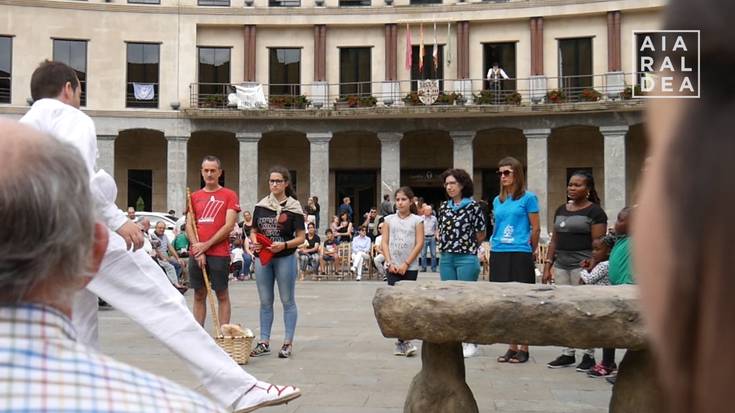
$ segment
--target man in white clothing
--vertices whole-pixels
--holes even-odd
[[[104,223],[109,231],[109,243],[98,274],[74,299],[73,320],[80,341],[97,348],[97,296],[127,315],[186,361],[206,390],[217,402],[238,412],[249,412],[262,407],[285,403],[299,396],[300,390],[291,386],[275,386],[259,381],[239,367],[214,341],[194,319],[180,293],[172,286],[159,266],[140,248],[143,242],[142,233],[115,204],[117,189],[113,178],[103,170],[95,171],[97,144],[94,124],[88,116],[79,110],[81,90],[75,71],[62,63],[45,61],[35,70],[31,79],[31,93],[35,103],[21,121],[72,145],[78,149],[87,167],[98,220]]]

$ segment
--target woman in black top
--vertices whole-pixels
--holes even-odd
[[[251,237],[256,257],[255,265],[256,281],[260,303],[260,341],[250,354],[255,357],[270,353],[270,337],[273,320],[274,284],[278,283],[279,294],[284,311],[285,337],[279,354],[279,358],[287,358],[291,355],[293,338],[297,319],[297,309],[294,292],[297,274],[297,261],[294,253],[299,246],[304,243],[305,236],[303,210],[290,185],[290,175],[287,168],[277,166],[272,168],[269,174],[269,182],[270,194],[259,202],[254,209]],[[270,261],[263,265],[260,255],[264,247],[257,239],[257,233],[266,236],[272,243],[268,249],[273,255]]]
[[[568,202],[560,206],[555,212],[553,234],[548,247],[548,251],[544,266],[543,283],[552,281],[559,285],[579,285],[582,261],[591,257],[593,240],[605,235],[607,226],[607,216],[599,204],[600,200],[595,189],[594,179],[591,174],[585,171],[576,171],[569,179],[567,190]],[[576,363],[575,350],[567,347],[558,358],[547,364],[549,368],[572,367]],[[594,349],[587,349],[581,361],[577,367],[577,371],[586,371],[595,365]]]
[[[350,221],[350,217],[347,212],[343,212],[339,217],[339,222],[337,226],[334,234],[337,238],[339,243],[344,243],[352,241],[353,226]]]

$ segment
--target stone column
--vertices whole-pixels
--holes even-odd
[[[618,212],[626,205],[626,158],[625,137],[628,131],[628,126],[603,126],[599,128],[604,138],[604,178],[605,198],[603,201],[603,205],[608,217],[608,222],[614,222]]]
[[[548,238],[548,218],[549,214],[548,195],[548,138],[551,132],[551,129],[529,129],[523,131],[527,139],[527,188],[537,196],[540,210],[541,239]]]
[[[187,162],[187,150],[188,136],[166,136],[167,144],[167,179],[166,206],[167,210],[175,210],[177,214],[183,214],[186,208]],[[198,188],[192,188],[193,191]]]
[[[403,137],[403,133],[393,132],[381,132],[376,135],[381,143],[381,177],[380,190],[381,196],[379,202],[382,202],[383,196],[387,194],[391,196],[391,200],[393,200],[394,193],[400,186],[400,141]]]
[[[239,194],[241,209],[244,211],[253,211],[255,205],[258,201],[258,185],[259,181],[258,170],[258,143],[262,136],[261,132],[243,132],[235,134],[239,144]]]
[[[451,131],[450,135],[453,141],[453,167],[466,170],[471,178],[474,174],[473,167],[473,142],[475,135],[475,131]]]
[[[118,135],[97,135],[98,154],[99,156],[96,162],[96,169],[98,170],[102,169],[109,173],[114,179],[115,173],[114,167],[115,151],[115,141]]]
[[[307,133],[306,136],[310,144],[310,165],[309,169],[310,175],[310,195],[318,197],[321,208],[319,215],[320,225],[320,231],[323,233],[330,223],[328,212],[329,207],[333,202],[329,196],[329,143],[333,136],[332,132],[321,132],[317,133]]]

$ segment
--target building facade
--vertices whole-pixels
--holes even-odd
[[[633,198],[646,150],[641,100],[628,98],[635,70],[632,31],[659,28],[664,0],[531,0],[525,1],[377,0],[0,0],[0,116],[19,117],[30,107],[30,74],[43,59],[62,60],[76,69],[84,89],[83,108],[96,122],[100,155],[98,167],[113,172],[119,188],[118,206],[142,204],[149,210],[184,210],[186,187],[198,188],[200,160],[209,153],[222,158],[225,185],[239,191],[244,210],[250,209],[267,191],[268,168],[279,163],[291,170],[299,199],[317,195],[322,206],[322,223],[328,220],[343,196],[352,196],[359,214],[380,202],[381,196],[407,184],[432,204],[444,198],[438,175],[446,168],[461,167],[473,172],[476,197],[491,200],[498,190],[497,160],[514,155],[527,167],[528,187],[540,197],[544,229],[557,206],[565,202],[566,180],[575,169],[592,171],[605,209],[611,217]],[[253,110],[239,110],[227,100],[235,85],[262,86],[267,105]],[[487,80],[487,71],[496,62],[509,77]],[[438,104],[425,105],[416,100],[431,94],[431,86],[439,90]],[[428,90],[418,81],[434,79]]]

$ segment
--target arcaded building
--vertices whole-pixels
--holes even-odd
[[[438,174],[450,167],[463,167],[474,174],[476,198],[491,200],[498,191],[497,161],[511,155],[526,165],[529,188],[539,196],[544,229],[554,209],[565,201],[566,179],[576,169],[592,171],[604,206],[611,218],[634,197],[646,151],[643,100],[629,98],[636,68],[633,31],[659,28],[664,0],[467,0],[0,0],[0,116],[21,117],[31,104],[29,82],[34,68],[45,59],[61,60],[75,68],[84,87],[83,110],[96,121],[100,168],[113,172],[119,188],[118,206],[142,204],[151,211],[184,210],[186,188],[198,189],[200,160],[209,153],[223,160],[223,184],[239,192],[243,209],[250,209],[267,191],[267,170],[278,163],[290,169],[299,198],[318,195],[325,222],[344,196],[351,196],[358,212],[364,212],[400,185],[409,185],[429,202],[436,203],[444,197]],[[253,108],[237,108],[236,84],[252,90],[261,85],[266,104]],[[487,75],[494,62],[508,76]]]

